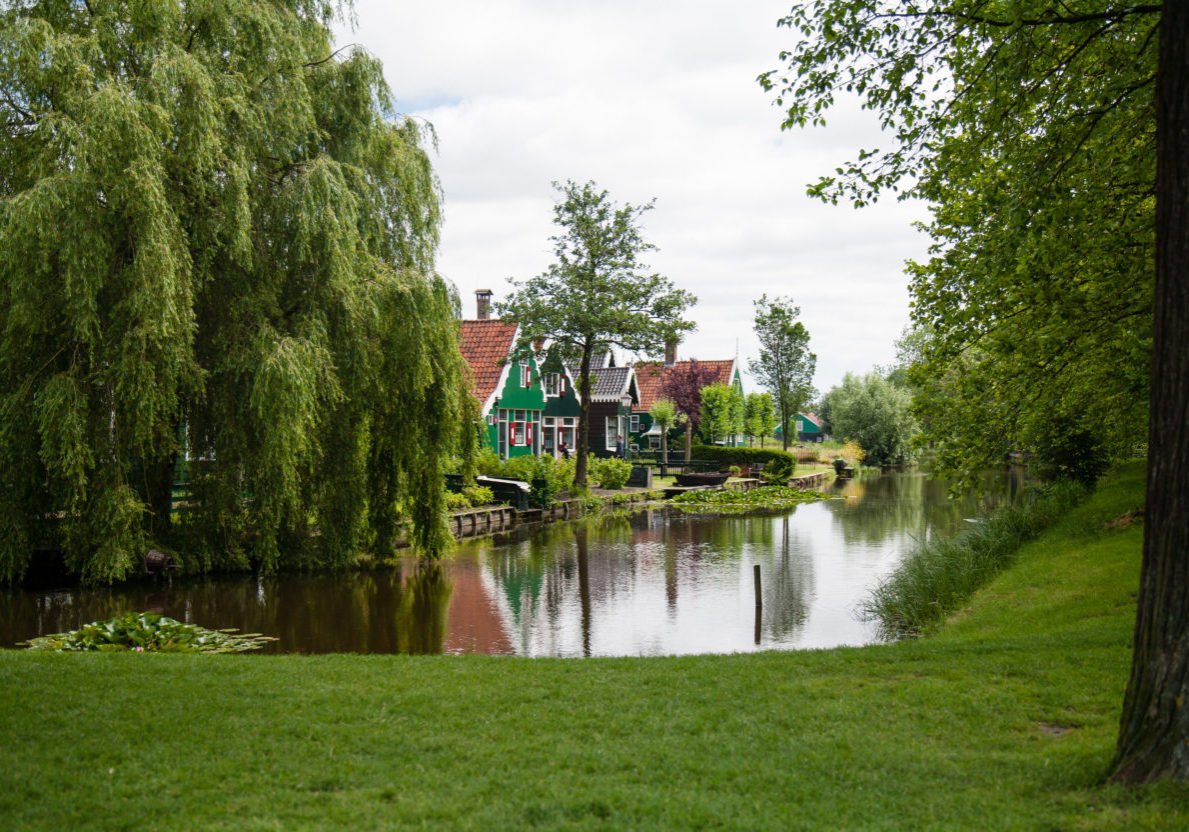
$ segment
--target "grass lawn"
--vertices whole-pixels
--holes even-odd
[[[1103,784],[1127,674],[1142,528],[1103,531],[1103,523],[1142,503],[1142,471],[1134,465],[1046,535],[1025,548],[1013,567],[930,637],[896,645],[809,652],[675,658],[562,660],[473,657],[46,654],[0,651],[0,824],[6,829],[67,829],[528,828],[937,829],[1189,829],[1189,783],[1136,789]]]

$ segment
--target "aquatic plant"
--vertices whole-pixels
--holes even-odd
[[[829,499],[835,499],[833,495],[807,489],[797,489],[773,484],[745,491],[724,490],[720,491],[687,491],[669,501],[677,507],[687,511],[697,511],[719,513],[739,513],[768,508],[782,508]]]
[[[92,622],[77,630],[34,638],[23,643],[31,650],[64,651],[106,651],[212,653],[235,653],[258,649],[278,639],[256,633],[238,634],[234,628],[213,630],[182,622],[150,612],[130,612],[108,620]]]

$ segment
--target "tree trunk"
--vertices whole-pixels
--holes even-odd
[[[1113,776],[1117,782],[1142,783],[1166,779],[1189,780],[1189,3],[1171,2],[1163,4],[1156,89],[1157,150],[1154,315],[1147,492],[1143,554],[1131,674],[1123,705]]]
[[[589,450],[590,365],[593,348],[588,341],[583,347],[579,373],[578,384],[580,399],[580,412],[578,430],[577,457],[574,481],[574,489],[579,490],[586,489],[587,477],[587,458]]]
[[[688,467],[691,459],[692,447],[692,423],[688,419],[686,423],[685,444],[685,463]]]

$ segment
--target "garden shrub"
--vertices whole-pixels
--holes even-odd
[[[623,487],[631,476],[632,464],[626,460],[613,458],[597,459],[591,458],[588,463],[590,467],[590,477],[598,487],[606,489],[619,489]]]
[[[445,502],[448,511],[459,511],[467,508],[471,505],[466,495],[462,493],[452,492],[445,493]]]
[[[777,457],[769,460],[760,476],[768,483],[783,485],[795,474],[795,465],[791,455],[785,454],[781,457]]]
[[[493,492],[490,488],[481,486],[472,486],[464,488],[462,493],[467,500],[470,506],[475,507],[494,504],[495,500]]]

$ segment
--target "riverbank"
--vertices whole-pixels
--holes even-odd
[[[8,828],[263,828],[436,826],[449,828],[696,827],[807,829],[1169,829],[1189,826],[1189,786],[1137,790],[1103,785],[1127,673],[1142,523],[1106,530],[1104,524],[1142,504],[1142,470],[1134,465],[1021,552],[1013,564],[932,637],[886,646],[792,653],[647,659],[555,660],[475,657],[68,655],[0,652],[0,814]]]

